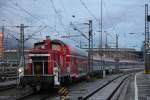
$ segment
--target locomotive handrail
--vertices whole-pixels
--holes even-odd
[[[55,61],[53,62],[57,65],[55,66],[54,66],[53,70],[54,80],[54,84],[57,88],[58,85],[60,85],[60,71],[59,67],[60,67],[58,63]]]
[[[53,62],[56,63],[57,67],[60,68],[59,64],[55,61]]]

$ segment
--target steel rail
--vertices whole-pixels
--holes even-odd
[[[125,74],[121,75],[111,80],[105,84],[94,91],[88,95],[84,97],[80,97],[81,99],[82,100],[86,100],[91,97],[99,91],[107,86],[113,82],[121,77],[125,76],[126,75],[130,76],[130,74]],[[119,88],[121,84],[121,83],[125,82],[123,81],[119,84],[120,85],[116,87],[119,87],[116,89],[114,89],[116,90],[112,92],[114,92]],[[107,100],[111,100],[110,99],[108,99],[112,97],[114,93],[112,94],[111,94]],[[123,80],[125,80],[124,78]]]

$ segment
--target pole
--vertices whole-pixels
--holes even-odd
[[[103,33],[102,35],[103,29],[103,15],[102,17],[103,11],[102,0],[101,1],[101,7],[100,20],[100,56],[101,60],[100,58],[101,61],[100,66],[102,70],[102,74],[103,78],[105,75],[103,74],[105,74],[103,65],[102,52],[103,51],[101,51],[103,47],[102,45],[102,41]]]
[[[92,24],[92,20],[89,20],[89,24],[90,28],[88,29],[90,29],[90,33],[91,43],[91,65],[92,77],[93,75],[93,33],[92,35],[93,29]]]
[[[103,36],[102,31],[103,31],[102,28],[103,28],[102,25],[103,24],[102,19],[102,0],[101,1],[101,24],[100,22],[101,26],[100,24],[101,28],[100,26],[101,30],[100,33],[101,31],[101,40],[100,45],[102,49],[102,34]]]
[[[148,4],[145,4],[145,46],[147,49],[147,45],[149,38],[149,30],[147,18],[148,14]]]
[[[80,50],[82,47],[81,36],[80,39]]]
[[[90,37],[90,24],[89,26],[89,39],[88,43],[89,41],[88,46],[88,62],[89,72],[89,74],[91,70],[90,67],[91,69],[90,63],[91,59],[91,55],[90,52],[91,54],[90,45],[91,44]]]
[[[106,37],[105,49],[106,48],[108,48],[107,37],[107,33],[105,31]]]
[[[118,48],[118,34],[116,34],[116,51]]]
[[[24,24],[20,24],[20,26],[16,26],[20,28],[20,37],[19,50],[19,59],[20,63],[18,67],[17,66],[17,70],[19,70],[19,67],[23,67],[24,69],[25,65],[25,61],[24,50],[24,28],[28,26],[24,26]],[[18,79],[17,84],[18,82],[17,86],[17,88],[20,82],[19,72],[17,73],[18,75]]]
[[[93,70],[93,41],[92,30],[93,32],[92,25],[92,20],[89,20],[89,25],[88,23],[89,27],[89,40],[88,38],[89,42],[88,52],[89,50],[88,55],[88,62],[89,68],[89,72],[92,72]]]
[[[149,74],[150,73],[149,62],[149,52],[148,54],[149,50],[149,41],[150,43],[149,38],[149,22],[148,15],[149,17],[148,12],[148,4],[145,4],[145,44],[144,57],[145,71],[146,74]]]
[[[5,55],[4,52],[5,54],[4,43],[4,26],[3,24],[2,31],[2,49],[1,47],[2,51],[2,57],[6,56]]]
[[[24,51],[24,28],[25,28],[24,24],[21,24],[20,27],[20,54],[21,66],[25,67],[23,66],[25,66],[25,62]]]
[[[117,55],[115,59],[116,63],[116,70],[118,73],[119,67],[119,55]],[[116,35],[116,51],[118,51],[118,39],[119,35],[117,33]]]

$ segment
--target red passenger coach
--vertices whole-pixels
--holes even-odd
[[[87,56],[86,52],[82,51],[83,50],[73,48],[70,46],[59,40],[52,40],[46,39],[41,42],[35,43],[33,49],[31,49],[28,55],[28,64],[25,69],[23,77],[21,79],[21,83],[24,84],[28,84],[39,89],[39,87],[43,86],[52,85],[54,82],[54,85],[58,85],[62,82],[70,80],[75,80],[82,77],[86,76],[88,72],[88,63]]]

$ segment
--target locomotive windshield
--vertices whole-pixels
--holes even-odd
[[[61,46],[58,44],[52,44],[52,50],[61,51]]]

